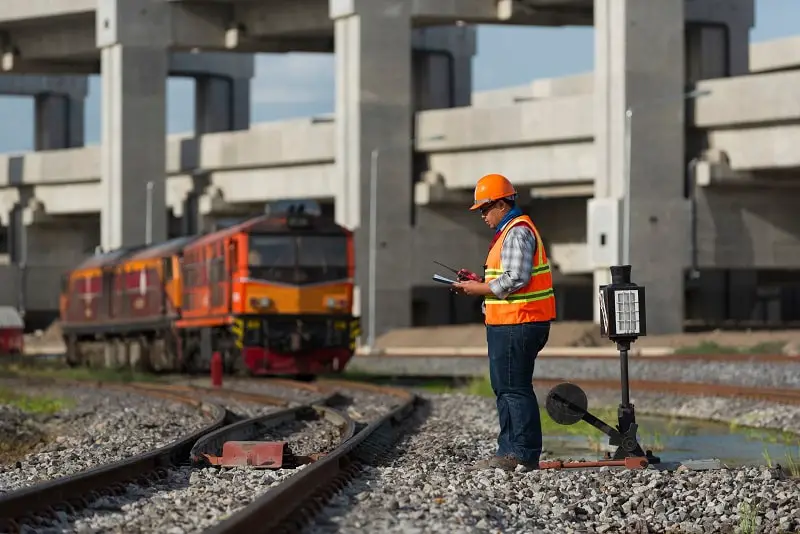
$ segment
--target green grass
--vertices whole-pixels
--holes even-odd
[[[781,468],[785,470],[792,478],[800,478],[800,447],[798,447],[798,455],[796,458],[792,452],[787,452],[785,460],[785,465],[781,464]],[[763,455],[767,467],[772,468],[773,466],[773,460],[765,445]]]
[[[749,346],[743,347],[738,347],[723,345],[717,343],[713,341],[704,341],[695,345],[682,346],[675,349],[675,354],[758,354],[765,355],[780,354],[787,341],[780,341],[764,342]]]
[[[740,503],[738,508],[739,524],[737,530],[738,533],[743,534],[756,534],[758,526],[757,520],[760,510],[760,506],[751,504],[745,501]]]
[[[66,380],[111,382],[115,383],[142,382],[160,382],[168,380],[168,377],[133,371],[129,369],[91,369],[83,367],[72,368],[62,365],[49,363],[25,364],[16,363],[0,366],[2,376],[11,377],[49,378]]]
[[[22,394],[6,389],[0,389],[0,404],[15,406],[26,413],[50,415],[70,407],[74,406],[74,402],[69,399],[60,398],[45,396],[30,396]]]

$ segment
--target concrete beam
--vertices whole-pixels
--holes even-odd
[[[453,204],[468,205],[472,200],[472,192],[464,189],[451,188],[447,186],[444,176],[434,171],[426,171],[423,175],[423,179],[415,184],[414,201],[417,206],[425,206],[435,204]]]
[[[91,75],[100,73],[100,60],[76,61],[25,60],[18,57],[12,52],[7,52],[0,55],[0,69],[3,73],[12,74],[59,75]]]
[[[94,13],[97,6],[97,0],[4,0],[3,7],[0,11],[0,23],[11,23],[31,21],[36,21],[46,18],[52,19],[64,17],[72,17]]]
[[[729,128],[747,126],[762,126],[791,122],[800,121],[800,101],[797,97],[797,88],[800,84],[800,71],[787,71],[713,80],[707,80],[697,84],[697,89],[712,92],[707,96],[686,104],[694,108],[694,126],[703,129]]]
[[[547,144],[583,142],[592,139],[594,134],[592,121],[586,119],[593,114],[593,101],[590,95],[580,95],[572,97],[554,98],[495,108],[464,107],[460,108],[424,111],[417,114],[416,119],[417,138],[415,148],[420,151],[441,152],[451,150],[464,150],[480,148],[503,147],[536,144]]]
[[[257,3],[251,2],[234,4],[234,13],[233,17],[236,25],[242,28],[245,35],[258,39],[263,36],[326,34],[333,34],[333,22],[329,16],[329,0],[273,0],[268,3]]]
[[[169,68],[170,76],[194,77],[211,75],[219,77],[238,79],[253,79],[255,72],[254,55],[234,52],[204,52],[200,53],[172,52],[169,59]]]
[[[88,81],[86,77],[80,76],[28,76],[0,75],[0,94],[7,95],[34,96],[49,93],[62,95],[78,99],[85,98],[88,94]]]
[[[18,29],[7,32],[7,39],[3,52],[13,54],[15,58],[27,60],[51,60],[92,57],[98,55],[94,31],[95,22],[92,17],[84,17],[78,20],[62,24],[50,24]]]
[[[749,52],[750,62],[750,72],[770,72],[800,69],[800,36],[794,36],[792,37],[751,44]]]

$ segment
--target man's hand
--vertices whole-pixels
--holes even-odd
[[[471,296],[483,296],[492,294],[488,284],[472,280],[468,280],[466,281],[458,282],[452,285],[455,292]]]
[[[481,282],[481,278],[476,274],[466,269],[460,269],[457,274],[457,280],[460,282],[470,280]]]

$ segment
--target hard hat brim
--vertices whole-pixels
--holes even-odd
[[[491,202],[492,202],[492,199],[482,199],[482,200],[475,202],[469,209],[473,211],[478,209],[482,206]]]

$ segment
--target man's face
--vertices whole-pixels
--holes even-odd
[[[501,201],[494,201],[483,205],[480,209],[481,217],[488,226],[493,229],[497,228],[505,213],[504,206],[506,205]]]

